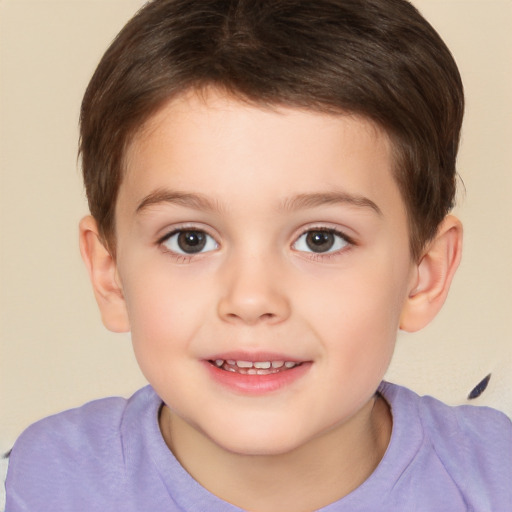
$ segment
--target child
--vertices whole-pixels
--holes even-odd
[[[107,398],[38,422],[24,433],[13,448],[7,480],[7,511],[36,510],[209,511],[507,511],[512,507],[512,430],[509,420],[494,410],[469,407],[452,408],[382,380],[392,355],[397,330],[416,331],[428,323],[441,308],[460,259],[462,227],[450,213],[455,191],[455,163],[463,112],[462,84],[454,61],[437,34],[405,0],[158,0],[148,3],[122,31],[101,60],[82,103],[80,152],[91,215],[80,222],[81,249],[106,328],[131,333],[137,361],[150,384],[129,399]]]

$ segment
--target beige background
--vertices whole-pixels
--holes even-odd
[[[97,397],[115,394],[128,395],[144,383],[131,353],[129,336],[109,334],[102,326],[77,248],[77,222],[87,211],[76,161],[78,107],[87,82],[106,46],[142,1],[138,0],[0,0],[0,452],[8,449],[21,430],[36,419]],[[512,0],[414,0],[416,4],[446,40],[458,61],[466,86],[468,107],[459,167],[467,192],[460,195],[457,212],[465,224],[465,256],[446,308],[430,327],[416,335],[400,335],[395,359],[388,377],[420,392],[432,394],[452,403],[465,403],[468,392],[488,373],[494,373],[488,389],[476,402],[494,405],[512,415],[512,210]]]

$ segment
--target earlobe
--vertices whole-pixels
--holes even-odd
[[[87,216],[79,223],[79,231],[80,251],[88,272],[104,325],[113,332],[128,332],[130,329],[125,302],[115,260],[105,246],[101,240],[96,222],[92,216]]]
[[[423,256],[418,263],[401,316],[400,327],[403,331],[415,332],[427,325],[438,313],[445,301],[453,278],[460,262],[462,250],[462,225],[456,217],[448,215],[440,225],[435,238],[429,243]]]

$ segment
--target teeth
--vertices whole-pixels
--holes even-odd
[[[248,361],[237,361],[236,364],[239,368],[251,368],[253,367],[253,363]]]
[[[271,373],[275,373],[281,369],[290,369],[300,364],[292,361],[256,361],[254,362],[242,360],[237,361],[233,360],[215,359],[217,360],[212,361],[217,367],[229,371],[242,373],[252,375],[265,375]]]
[[[244,368],[248,369],[250,368],[265,369],[276,368],[280,368],[284,366],[289,369],[297,365],[297,363],[289,361],[285,362],[281,361],[263,361],[259,362],[241,361],[236,361],[236,365],[240,368]],[[228,360],[228,364],[231,364]]]
[[[255,368],[262,369],[269,369],[271,366],[271,362],[255,362],[254,365]]]

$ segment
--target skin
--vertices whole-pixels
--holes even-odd
[[[379,464],[389,442],[392,421],[388,406],[375,392],[390,362],[398,329],[415,330],[428,323],[441,307],[460,256],[461,227],[457,220],[449,216],[419,262],[411,260],[405,207],[392,173],[391,145],[385,134],[369,121],[356,116],[324,114],[288,108],[262,109],[212,91],[204,97],[191,93],[171,101],[154,116],[135,139],[126,156],[127,168],[116,206],[116,259],[112,259],[101,243],[93,218],[85,218],[81,225],[81,245],[105,324],[114,331],[131,331],[135,353],[141,369],[165,404],[160,414],[160,428],[168,446],[193,477],[218,496],[245,509],[259,512],[315,510],[344,496],[361,484]],[[302,363],[296,377],[271,390],[251,384],[250,390],[225,385],[214,377],[210,361],[228,354],[250,362],[282,359]],[[185,255],[177,242],[176,230],[203,231],[209,240],[203,252]],[[307,243],[308,232],[334,229],[334,247],[326,252],[314,252]]]

